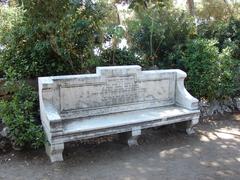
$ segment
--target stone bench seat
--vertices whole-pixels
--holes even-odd
[[[117,113],[99,116],[89,117],[65,122],[64,123],[63,133],[65,134],[84,133],[100,130],[111,129],[115,127],[125,126],[132,127],[140,126],[141,129],[163,125],[171,123],[180,122],[176,117],[186,116],[184,122],[189,114],[189,120],[191,120],[193,115],[198,115],[199,111],[191,111],[185,108],[180,107],[176,106],[167,106],[165,107],[154,108],[148,109],[140,110]]]
[[[46,135],[46,151],[52,162],[57,161],[63,161],[62,153],[64,149],[64,143],[74,141],[127,132],[129,136],[128,142],[129,146],[137,144],[137,139],[141,134],[142,129],[177,123],[182,122],[186,122],[186,132],[189,134],[193,133],[193,126],[197,124],[200,112],[198,108],[198,100],[190,95],[184,86],[184,80],[186,77],[186,73],[177,69],[142,71],[140,66],[115,66],[111,67],[97,67],[96,74],[77,75],[42,77],[39,78],[39,92],[40,112],[42,124]]]

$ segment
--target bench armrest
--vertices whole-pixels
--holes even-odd
[[[43,102],[42,102],[40,111],[42,122],[43,125],[52,132],[56,132],[63,131],[62,123],[62,119],[57,110],[50,102],[46,101],[45,101]]]
[[[186,89],[184,85],[184,80],[187,76],[187,75],[184,71],[180,70],[177,70],[176,90],[176,105],[178,105],[186,108],[192,110],[197,110],[199,108],[198,105],[198,99],[194,98]]]
[[[55,85],[51,78],[52,77],[40,77],[39,79],[38,77],[39,93],[40,111],[41,119],[43,126],[45,130],[46,136],[49,142],[52,142],[53,138],[54,137],[62,135],[63,131],[63,126],[62,119],[58,111],[57,107],[53,104],[54,100],[53,97],[53,93],[55,89]]]

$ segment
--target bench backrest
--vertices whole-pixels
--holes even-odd
[[[142,71],[140,66],[132,66],[97,67],[95,74],[60,76],[44,77],[39,78],[40,92],[42,100],[52,104],[57,110],[61,117],[67,119],[90,116],[105,114],[128,111],[171,105],[175,103],[175,90],[177,73],[176,72],[180,70],[164,70]]]

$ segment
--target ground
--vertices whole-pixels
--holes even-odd
[[[169,127],[163,127],[156,129],[151,129],[145,130],[142,136],[139,140],[141,146],[130,148],[117,139],[112,142],[108,142],[97,145],[74,145],[68,145],[64,153],[65,162],[51,164],[44,152],[44,149],[36,151],[14,151],[0,155],[0,179],[8,180],[29,180],[33,179],[50,180],[70,180],[75,179],[79,180],[83,179],[90,180],[153,180],[209,180],[213,179],[222,180],[236,180],[240,179],[240,114],[235,114],[222,117],[219,117],[214,120],[203,120],[196,128],[196,134],[192,136],[188,136],[182,132]]]

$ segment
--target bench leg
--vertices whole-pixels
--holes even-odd
[[[199,121],[199,118],[196,118],[192,119],[193,120],[187,122],[187,125],[186,132],[189,136],[190,135],[194,134],[195,132],[193,128]]]
[[[129,135],[131,137],[129,137],[127,142],[128,142],[129,147],[136,146],[138,145],[138,139],[141,134],[141,128],[135,127],[137,128],[133,128]]]
[[[137,141],[139,136],[133,136],[129,137],[129,139],[127,141],[129,147],[136,146],[138,146],[138,141]]]
[[[45,145],[46,152],[49,157],[51,161],[52,162],[63,161],[63,157],[62,153],[64,149],[64,143],[55,144],[51,144],[48,142],[46,142]]]

